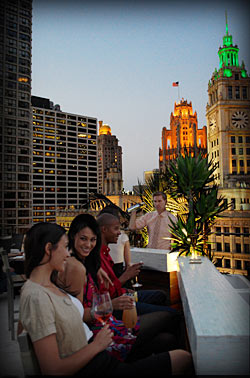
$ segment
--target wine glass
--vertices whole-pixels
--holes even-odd
[[[92,305],[94,316],[102,325],[105,325],[108,321],[109,319],[112,315],[113,308],[109,292],[106,292],[102,294],[96,293],[93,294],[93,301]]]
[[[135,283],[133,284],[132,285],[133,288],[138,289],[138,288],[144,286],[142,284],[138,282],[138,276],[135,276]],[[143,261],[140,261],[140,264],[143,264]]]
[[[126,293],[123,295],[129,296],[133,298],[133,308],[131,309],[124,309],[123,312],[122,320],[125,326],[128,330],[128,334],[123,338],[132,339],[136,338],[137,337],[132,334],[132,327],[133,329],[136,325],[137,321],[137,312],[136,307],[134,294],[132,293]]]

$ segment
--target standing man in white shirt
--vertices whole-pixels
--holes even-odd
[[[153,200],[154,206],[156,210],[152,212],[147,213],[140,217],[136,218],[136,210],[132,210],[130,220],[129,229],[133,231],[143,229],[141,228],[147,227],[149,239],[148,244],[146,248],[171,250],[171,235],[169,227],[171,225],[170,218],[176,223],[176,217],[172,214],[166,210],[167,197],[165,193],[160,191],[153,194]]]

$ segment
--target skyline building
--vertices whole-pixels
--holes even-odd
[[[122,147],[118,145],[118,140],[116,136],[112,135],[110,126],[106,124],[103,124],[103,121],[99,121],[98,149],[98,192],[107,195],[116,195],[121,194],[123,189],[122,168]]]
[[[197,111],[193,112],[192,101],[188,102],[182,98],[179,102],[174,104],[174,112],[171,112],[170,119],[170,131],[165,127],[162,128],[162,146],[159,150],[159,166],[160,172],[164,172],[166,167],[169,163],[171,161],[177,158],[180,154],[184,154],[185,151],[196,155],[200,153],[205,156],[207,151],[207,129],[204,125],[202,129],[198,129]]]
[[[33,126],[33,223],[43,221],[52,222],[56,222],[56,212],[60,210],[64,211],[66,210],[71,211],[79,209],[87,203],[89,199],[89,194],[97,192],[97,120],[96,118],[64,112],[60,110],[60,105],[55,105],[48,99],[32,96]]]
[[[1,162],[0,166],[1,184],[1,209],[0,211],[1,235],[8,235],[18,233],[25,233],[28,229],[31,223],[32,217],[32,174],[31,170],[32,146],[31,103],[31,68],[32,14],[32,0],[12,0],[14,1],[1,0],[0,5],[0,61],[0,124],[1,146]]]
[[[218,49],[219,61],[219,69],[214,71],[208,85],[208,96],[209,100],[206,109],[206,114],[208,129],[208,154],[216,165],[215,178],[219,188],[219,194],[232,206],[219,217],[215,224],[214,233],[211,237],[211,248],[217,260],[218,269],[225,273],[237,273],[247,275],[250,268],[250,238],[249,234],[250,228],[250,130],[249,126],[250,110],[250,80],[243,61],[240,65],[238,54],[239,50],[238,46],[233,44],[232,36],[228,31],[228,25],[226,21],[226,33],[223,38],[223,46]]]

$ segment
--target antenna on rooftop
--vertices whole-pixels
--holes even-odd
[[[228,35],[228,24],[227,15],[227,11],[225,11],[226,25],[226,35]]]

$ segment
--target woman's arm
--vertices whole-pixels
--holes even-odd
[[[56,334],[52,334],[33,343],[34,348],[40,367],[41,371],[43,375],[71,375],[76,373],[88,363],[100,352],[104,350],[109,346],[112,341],[113,334],[106,324],[96,336],[93,342],[92,342],[73,354],[69,356],[64,358],[60,358],[56,338]]]
[[[104,285],[107,290],[109,287],[109,285],[113,286],[113,282],[110,279],[106,272],[100,267],[97,273],[97,276],[101,284],[105,284]]]

